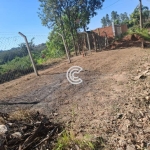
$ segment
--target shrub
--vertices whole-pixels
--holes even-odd
[[[146,40],[150,41],[150,36],[148,32],[148,29],[145,28],[141,29],[135,26],[131,28],[130,28],[127,33],[130,34],[136,34],[140,36]]]

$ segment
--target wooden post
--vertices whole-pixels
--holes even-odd
[[[38,76],[40,75],[38,73],[36,67],[31,54],[28,42],[26,36],[20,32],[17,33],[20,34],[25,40],[28,52],[30,58],[34,71],[37,77]]]
[[[108,41],[107,34],[104,30],[103,32],[105,35],[105,47],[109,46],[108,45]]]
[[[81,51],[80,51],[82,48],[81,49],[82,45],[82,38],[79,33],[78,35],[77,33],[78,39],[78,49],[79,55],[81,55]]]
[[[79,55],[81,55],[80,50],[79,42],[78,33],[77,36],[77,46]]]
[[[98,27],[98,32],[99,38],[98,36],[99,45],[99,49],[102,50],[102,47],[100,41],[100,32]]]
[[[94,44],[95,51],[97,52],[97,49],[95,36],[95,32],[92,32],[93,36]]]
[[[91,49],[90,45],[89,34],[86,32],[85,32],[87,36],[88,46],[90,52],[91,54]]]
[[[139,0],[140,4],[139,8],[140,16],[140,27],[142,30],[143,26],[143,22],[142,18],[143,20],[142,15],[142,0]],[[144,40],[142,40],[141,43],[142,48],[144,49]]]

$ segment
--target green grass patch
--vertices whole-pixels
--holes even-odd
[[[89,134],[79,138],[75,137],[74,133],[72,132],[71,132],[64,130],[61,134],[57,139],[57,142],[56,142],[54,147],[53,150],[71,150],[69,149],[75,150],[73,149],[79,150],[77,149],[82,150],[104,150],[106,147],[106,141],[101,137],[99,137],[94,140],[92,140],[92,136],[90,135]]]
[[[62,136],[58,137],[57,143],[56,143],[54,148],[52,149],[55,150],[65,150],[73,148],[77,148],[76,149],[78,148],[84,150],[93,150],[95,149],[94,145],[89,139],[85,137],[82,139],[78,139],[70,132],[66,132],[68,131],[64,130],[61,135]]]

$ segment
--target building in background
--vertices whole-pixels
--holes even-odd
[[[125,25],[114,25],[112,22],[112,26],[105,27],[101,28],[98,28],[94,30],[91,30],[96,33],[100,36],[105,36],[107,34],[108,39],[110,37],[114,38],[113,37],[119,36],[124,33],[127,32],[128,28],[127,29],[127,25],[123,24]]]

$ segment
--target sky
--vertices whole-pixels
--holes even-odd
[[[28,42],[31,38],[35,38],[34,42],[37,44],[45,42],[50,31],[51,30],[41,24],[41,20],[38,16],[38,10],[40,3],[38,0],[0,0],[0,50],[3,49],[3,50],[8,49],[13,46],[19,45],[17,44],[24,41],[24,39],[17,32],[21,32],[28,37]],[[118,12],[119,14],[122,13],[126,12],[129,14],[131,14],[136,6],[139,4],[139,0],[106,0],[104,1],[102,9],[97,11],[98,15],[91,19],[91,21],[89,25],[88,24],[89,30],[97,29],[95,28],[101,27],[101,23],[100,22],[101,18],[107,14],[108,12],[109,16],[113,10]],[[150,7],[150,0],[142,0],[143,5],[146,6]]]

